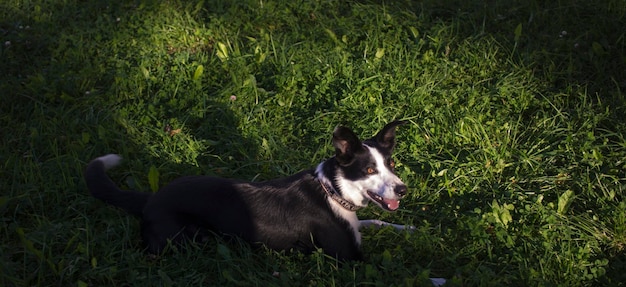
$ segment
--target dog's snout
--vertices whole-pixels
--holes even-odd
[[[401,184],[403,185],[396,185],[394,189],[394,192],[400,197],[404,197],[406,194],[408,190],[406,186],[406,185]]]

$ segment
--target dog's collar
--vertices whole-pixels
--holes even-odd
[[[362,207],[356,205],[353,203],[339,196],[337,192],[332,186],[328,185],[321,180],[319,180],[321,186],[328,196],[344,208],[348,210],[353,212],[358,210]]]

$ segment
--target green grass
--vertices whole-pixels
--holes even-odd
[[[430,277],[445,277],[451,286],[624,286],[626,262],[626,125],[623,117],[626,112],[626,4],[623,0],[593,1],[251,1],[107,1],[0,0],[0,124],[3,134],[0,140],[0,285],[5,286],[172,286],[276,285],[295,286],[428,286]],[[136,220],[89,197],[81,175],[87,161],[113,151],[127,160],[110,174],[121,186],[148,191],[184,174],[206,174],[253,180],[274,178],[310,168],[331,155],[330,132],[340,122],[367,137],[392,119],[408,119],[411,124],[398,130],[397,162],[399,175],[411,188],[399,212],[385,213],[373,207],[360,211],[360,218],[374,217],[418,227],[414,234],[383,230],[366,230],[363,235],[365,261],[340,264],[318,253],[311,255],[278,253],[216,238],[204,246],[191,245],[154,259],[142,253]]]

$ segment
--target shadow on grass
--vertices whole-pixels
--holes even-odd
[[[432,23],[442,22],[454,28],[453,41],[469,40],[490,35],[503,44],[508,44],[508,50],[514,51],[512,59],[533,67],[535,74],[551,83],[555,89],[564,88],[573,83],[588,86],[589,94],[600,93],[612,97],[618,97],[611,93],[616,89],[623,90],[626,86],[623,72],[626,68],[626,40],[623,28],[626,24],[626,9],[622,1],[614,0],[598,3],[586,1],[571,1],[567,3],[536,1],[471,1],[448,0],[444,1],[411,1],[390,3],[375,1],[358,1],[364,4],[378,3],[382,8],[399,13],[408,11],[427,18]],[[442,45],[454,45],[454,42],[447,42],[443,39]],[[454,46],[451,46],[451,56],[454,52]]]
[[[232,112],[225,94],[230,84],[228,75],[210,74],[194,80],[194,74],[200,65],[218,65],[214,60],[203,57],[202,52],[212,49],[209,43],[194,45],[163,40],[168,46],[154,46],[155,24],[144,14],[164,12],[155,4],[116,2],[81,4],[60,4],[42,8],[36,1],[21,4],[28,7],[15,7],[5,4],[0,30],[2,38],[0,87],[5,93],[1,112],[12,117],[4,117],[6,126],[14,126],[18,123],[26,123],[46,136],[64,136],[68,143],[75,142],[91,152],[77,151],[86,160],[103,152],[124,152],[130,154],[156,154],[169,148],[180,153],[188,153],[186,160],[191,163],[202,153],[233,155],[224,151],[234,149],[237,158],[254,157],[257,148],[237,131],[238,120]],[[15,137],[7,143],[19,147],[29,146],[28,138]],[[51,129],[36,123],[46,121],[55,126]],[[38,141],[33,144],[42,143],[41,149],[49,149],[45,141]],[[174,134],[179,135],[188,138],[176,141]],[[77,134],[76,130],[82,130],[84,134]],[[53,152],[38,152],[43,155]],[[22,11],[33,11],[27,15]],[[177,66],[176,62],[187,62]],[[180,163],[184,160],[171,159]]]
[[[0,107],[0,122],[6,135],[1,138],[0,160],[4,166],[0,171],[4,191],[0,197],[0,215],[2,219],[0,255],[2,259],[0,285],[7,286],[36,285],[64,278],[93,278],[94,282],[107,282],[117,275],[92,269],[81,275],[86,269],[65,268],[64,262],[80,263],[110,256],[116,250],[125,250],[136,235],[128,221],[115,217],[115,213],[89,196],[82,178],[83,167],[92,158],[108,153],[121,153],[126,159],[124,165],[110,173],[114,181],[132,188],[143,187],[149,192],[148,171],[152,165],[157,166],[163,181],[185,174],[218,174],[227,176],[255,174],[254,167],[238,164],[256,156],[257,146],[238,131],[238,119],[232,111],[223,91],[228,89],[228,77],[223,75],[208,75],[200,80],[193,79],[199,63],[212,64],[190,46],[153,47],[153,33],[144,31],[141,18],[133,15],[147,12],[134,4],[97,2],[89,3],[44,3],[24,1],[14,5],[5,1],[0,4],[0,87],[3,103]],[[180,57],[185,57],[188,65],[174,66]],[[91,251],[85,247],[93,245],[103,247]],[[130,35],[128,30],[141,32]]]

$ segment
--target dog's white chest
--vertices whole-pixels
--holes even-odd
[[[334,212],[339,216],[344,219],[349,223],[355,238],[356,243],[360,246],[361,242],[361,234],[359,231],[360,223],[356,214],[356,212],[350,211],[344,208],[339,204],[333,200],[329,198],[329,202]]]

